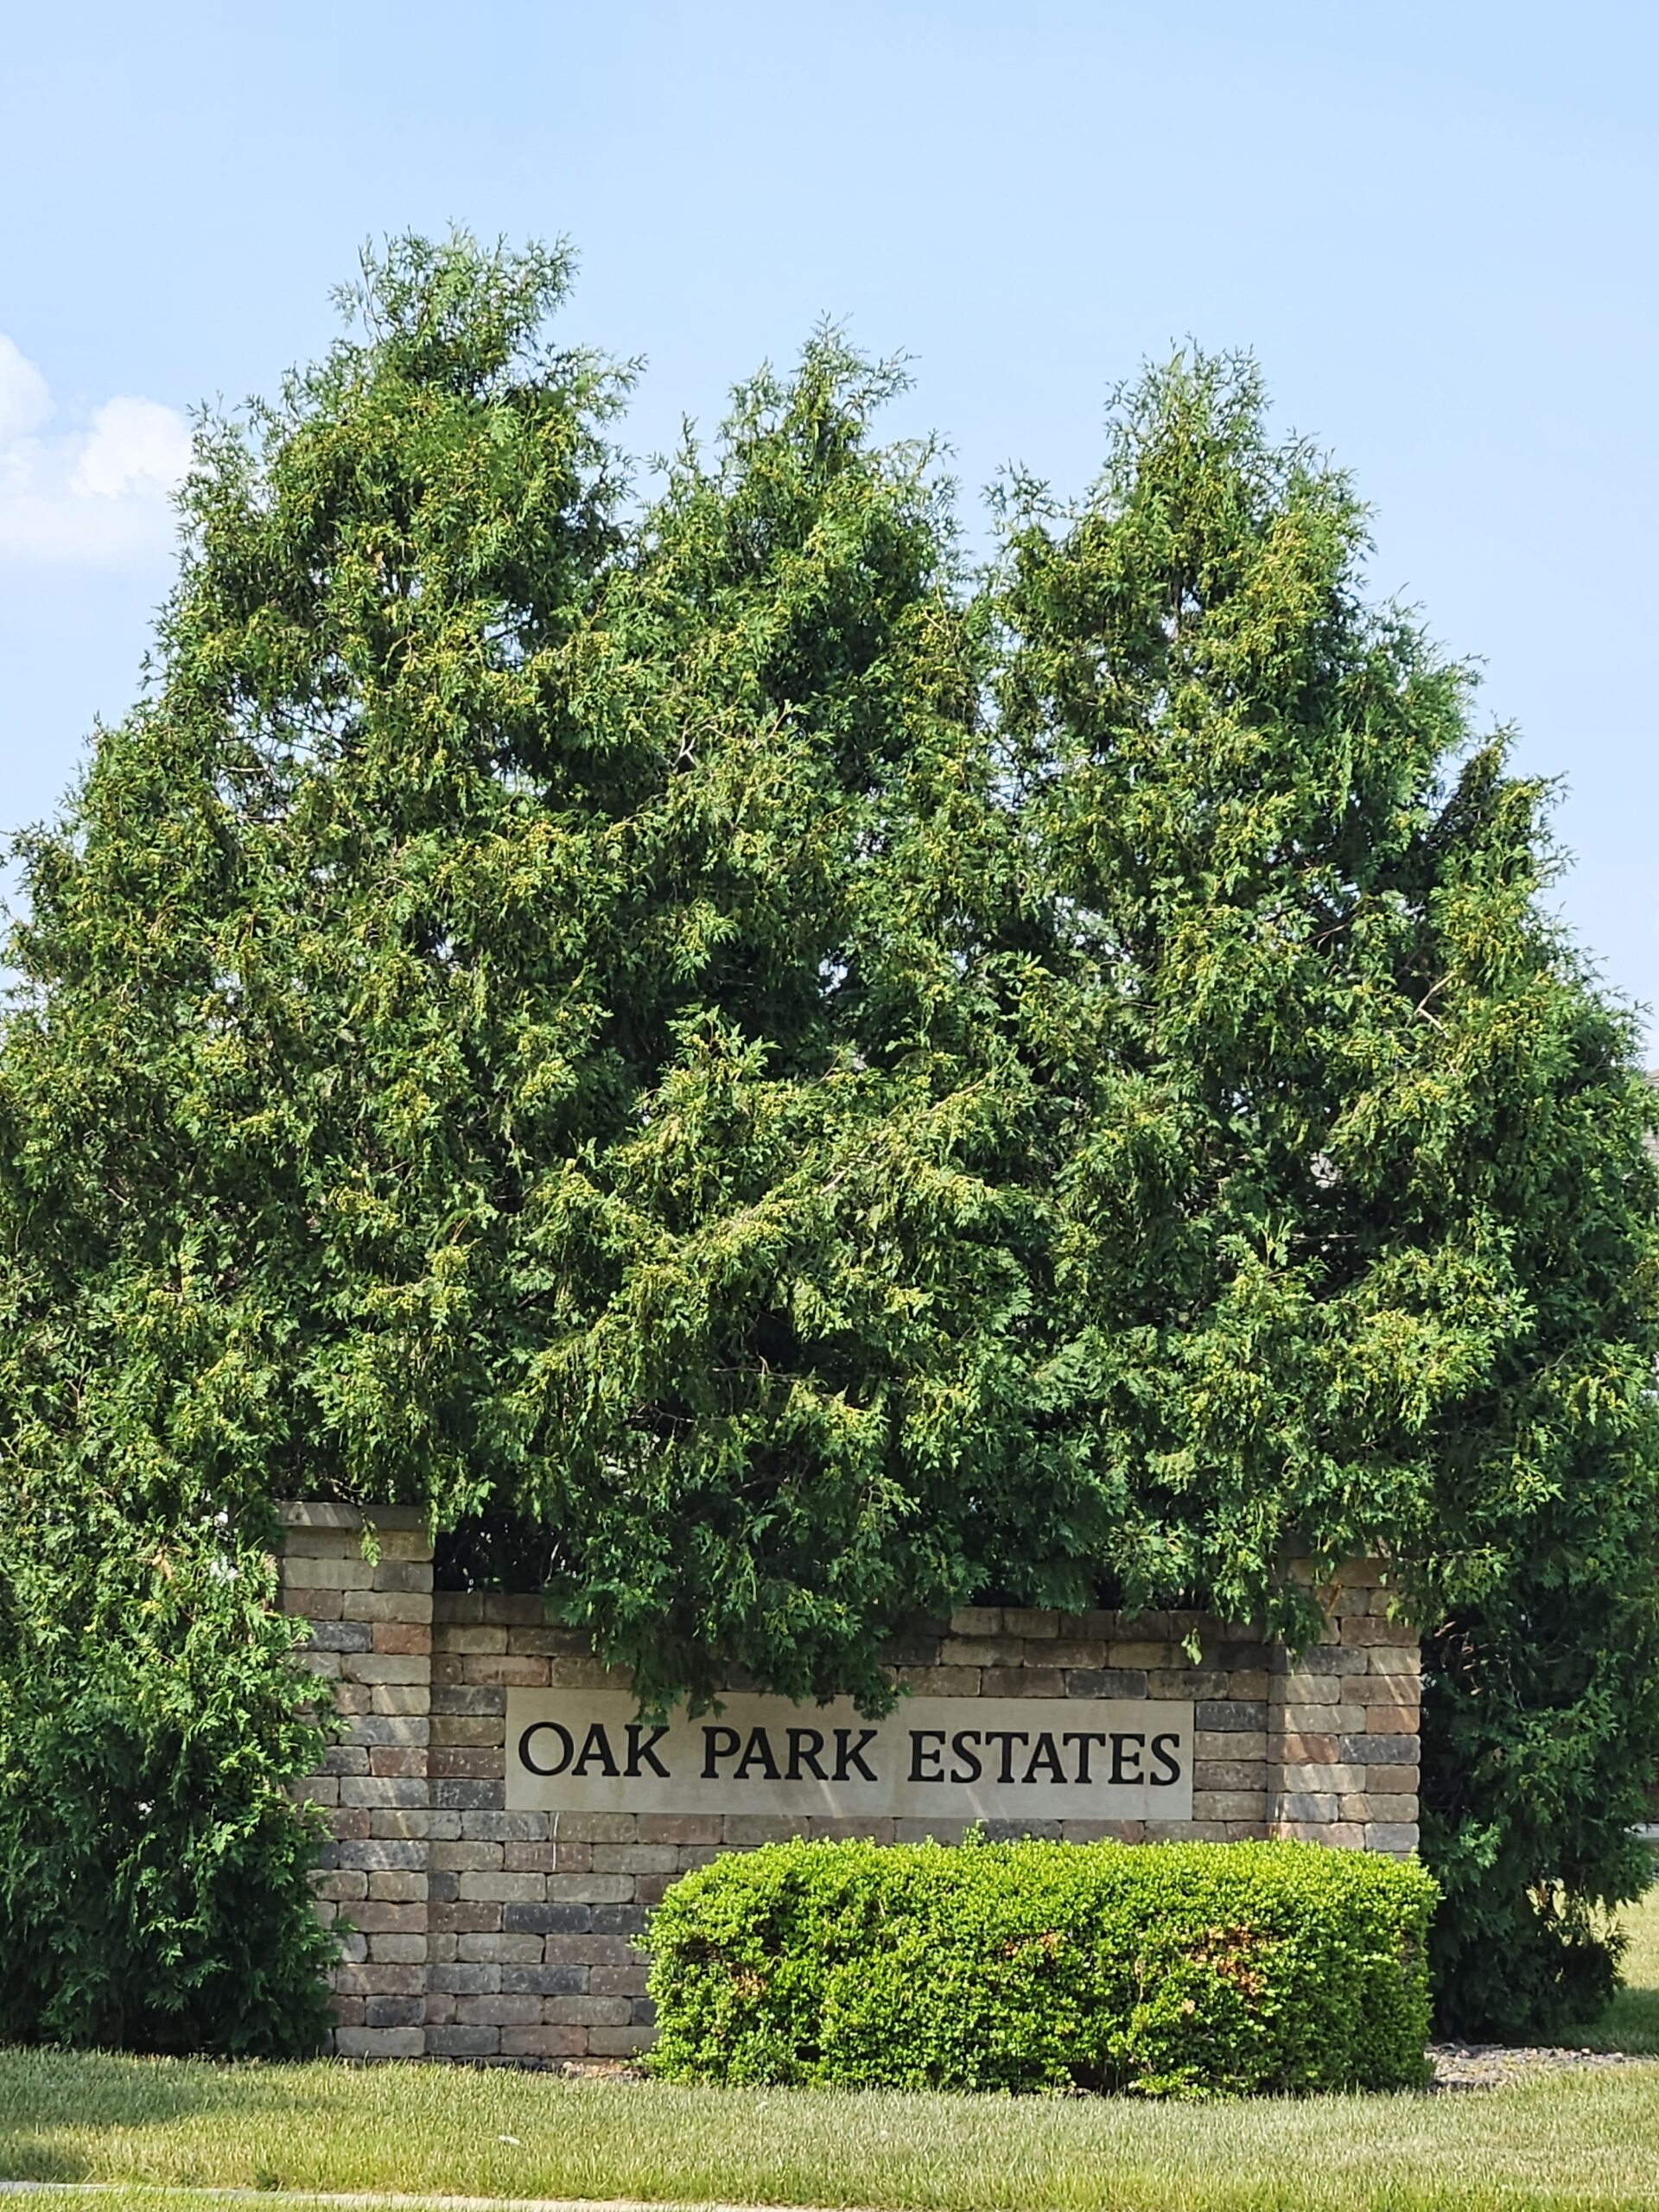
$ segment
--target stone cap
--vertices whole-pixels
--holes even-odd
[[[429,1518],[423,1510],[407,1506],[374,1505],[364,1508],[337,1501],[277,1501],[275,1510],[278,1522],[284,1527],[354,1530],[368,1526],[376,1529],[425,1531]]]

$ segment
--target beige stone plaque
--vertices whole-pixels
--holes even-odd
[[[512,1810],[740,1814],[1014,1821],[1189,1820],[1192,1808],[1193,1705],[1186,1701],[908,1697],[884,1720],[863,1720],[849,1701],[799,1707],[780,1699],[734,1694],[693,1720],[677,1710],[665,1724],[640,1720],[632,1696],[618,1691],[516,1689],[508,1691],[506,1808]]]

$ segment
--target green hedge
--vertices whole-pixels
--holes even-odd
[[[652,1917],[650,1990],[660,2018],[652,2068],[669,2079],[1015,2091],[1069,2086],[1179,2094],[1417,2087],[1426,2081],[1429,2003],[1424,1951],[1436,1885],[1421,1867],[1363,1853],[1288,1843],[1154,1845],[970,1842],[961,1848],[796,1841],[722,1858],[676,1882]]]

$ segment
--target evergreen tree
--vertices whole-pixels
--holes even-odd
[[[1288,1552],[1396,1560],[1402,1599],[1427,1632],[1425,1850],[1448,1890],[1436,1934],[1444,2023],[1501,2032],[1559,2024],[1605,1988],[1610,1958],[1588,1907],[1637,1895],[1649,1871],[1631,1834],[1659,1745],[1659,1459],[1654,1427],[1656,1264],[1651,1094],[1634,1065],[1635,1039],[1540,902],[1551,868],[1540,786],[1506,771],[1504,741],[1472,734],[1468,678],[1402,615],[1363,604],[1364,518],[1347,481],[1301,446],[1268,441],[1257,375],[1247,362],[1180,359],[1123,397],[1107,471],[1080,511],[1046,518],[1030,492],[1009,538],[1001,701],[1054,948],[1049,982],[1020,1017],[1039,1084],[1069,1109],[1053,1157],[1052,1358],[1065,1366],[1081,1455],[1109,1493],[1109,1559],[1135,1600],[1193,1591],[1229,1617],[1296,1622],[1278,1580]]]

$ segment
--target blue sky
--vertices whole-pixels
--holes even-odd
[[[628,435],[641,452],[671,443],[683,412],[711,423],[729,384],[832,315],[870,350],[911,352],[917,382],[894,426],[944,432],[969,500],[1009,460],[1079,489],[1098,464],[1108,387],[1184,337],[1257,352],[1282,424],[1309,434],[1351,467],[1376,509],[1375,589],[1421,605],[1437,637],[1484,662],[1486,715],[1518,723],[1524,766],[1562,779],[1563,911],[1617,992],[1659,1007],[1659,875],[1651,859],[1659,760],[1645,566],[1659,471],[1653,391],[1658,10],[1632,3],[1192,0],[1181,10],[1052,0],[676,5],[289,0],[282,9],[35,3],[12,10],[0,51],[0,829],[48,813],[74,772],[94,720],[124,711],[172,563],[166,499],[190,404],[266,389],[332,333],[328,296],[365,238],[409,227],[573,238],[582,259],[570,335],[648,361]]]

